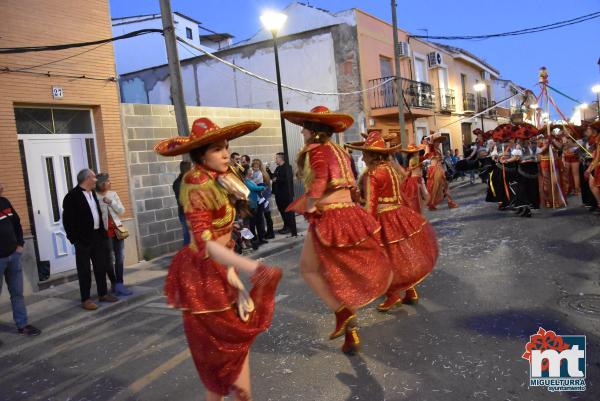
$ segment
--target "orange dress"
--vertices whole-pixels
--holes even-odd
[[[439,162],[442,158],[442,154],[436,149],[434,145],[428,145],[428,152],[424,158],[427,159],[438,159],[438,164],[428,167],[427,174],[427,190],[430,196],[428,204],[429,208],[435,207],[443,201],[447,188],[447,183],[444,170],[442,166]]]
[[[422,175],[420,174],[421,164],[418,157],[414,157],[410,159],[409,166],[409,175],[401,182],[400,187],[401,193],[406,205],[416,212],[422,215],[422,200],[426,198],[424,188]],[[419,171],[419,174],[414,172]]]
[[[379,243],[379,232],[381,228],[377,221],[355,202],[317,205],[318,212],[309,216],[309,227],[316,253],[321,265],[321,271],[334,297],[341,303],[352,308],[364,306],[386,292],[390,269],[385,253]],[[349,154],[337,144],[329,141],[323,144],[309,144],[304,150],[307,158],[304,165],[304,173],[306,197],[318,199],[337,190],[344,189],[352,190],[356,186]]]
[[[206,249],[206,241],[230,235],[236,211],[226,191],[217,182],[218,173],[197,166],[184,176],[180,192],[180,198],[193,241],[176,254],[170,266],[164,289],[168,304],[183,311],[183,322],[191,353],[200,378],[208,390],[226,396],[240,373],[250,347],[255,337],[270,326],[275,304],[274,298],[277,283],[272,282],[254,287],[249,293],[255,304],[255,310],[251,313],[248,321],[243,322],[238,315],[236,305],[238,292],[227,281],[227,268],[210,258]]]
[[[547,149],[540,154],[540,174],[541,178],[540,183],[542,197],[545,207],[550,208],[559,208],[564,207],[568,204],[564,195],[566,192],[564,186],[562,163],[561,159],[558,156],[558,150],[553,144],[549,144]],[[551,163],[550,151],[550,146],[552,146],[552,155],[555,163]]]
[[[414,286],[423,280],[432,270],[436,262],[438,254],[438,247],[435,233],[431,225],[417,212],[407,206],[401,193],[399,173],[388,162],[382,162],[368,170],[364,183],[363,196],[366,211],[377,219],[381,225],[381,244],[385,249],[391,264],[394,276],[388,292],[397,292],[405,290]]]

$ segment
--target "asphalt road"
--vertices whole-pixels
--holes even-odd
[[[582,206],[573,206],[564,211],[543,211],[528,219],[515,217],[483,202],[483,185],[453,189],[459,208],[452,210],[443,208],[429,216],[438,233],[441,255],[434,273],[419,286],[421,298],[419,305],[403,306],[390,314],[380,314],[370,306],[361,311],[360,319],[363,354],[348,358],[338,350],[343,340],[328,341],[327,336],[333,324],[332,316],[303,283],[298,272],[299,247],[269,257],[266,262],[284,267],[285,275],[279,290],[276,315],[271,330],[259,337],[252,350],[251,358],[254,400],[258,401],[279,400],[347,401],[420,400],[600,400],[600,217],[590,216]],[[35,400],[203,400],[203,390],[189,355],[178,312],[166,308],[162,297],[157,296],[140,305],[64,330],[63,334],[38,341],[0,358],[0,400]],[[528,362],[521,358],[526,343],[539,327],[565,334],[587,336],[587,391],[552,393],[543,388],[529,388]],[[154,279],[145,285],[160,287],[163,279]]]

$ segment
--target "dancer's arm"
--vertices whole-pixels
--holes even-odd
[[[258,262],[240,255],[216,241],[206,241],[206,249],[209,256],[218,263],[227,266],[233,266],[248,274],[253,274],[256,270],[260,262]]]

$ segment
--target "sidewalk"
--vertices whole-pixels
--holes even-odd
[[[133,290],[133,295],[121,298],[117,303],[100,303],[97,311],[84,311],[80,305],[78,281],[74,281],[51,287],[26,297],[25,301],[29,317],[29,322],[42,330],[41,336],[34,338],[27,338],[17,335],[12,316],[10,301],[4,299],[0,304],[0,339],[3,343],[0,347],[0,356],[8,352],[13,353],[38,341],[42,341],[50,336],[55,337],[79,327],[91,324],[97,321],[106,319],[117,314],[124,313],[152,299],[159,299],[163,297],[162,292],[163,285],[173,254],[169,254],[149,261],[142,261],[125,269],[125,284]],[[252,251],[247,256],[253,259],[265,258],[280,252],[302,245],[307,227],[305,219],[298,219],[298,237],[294,238],[278,235],[256,251]],[[95,283],[92,281],[92,299],[96,298],[95,289]],[[3,292],[8,290],[4,284]]]

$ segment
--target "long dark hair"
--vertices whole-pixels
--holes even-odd
[[[333,133],[334,132],[320,131],[311,131],[312,134],[310,138],[307,142],[304,148],[298,153],[297,160],[297,171],[296,175],[299,179],[303,179],[303,172],[305,167],[306,159],[308,151],[308,145],[313,144],[324,144],[329,141]]]

